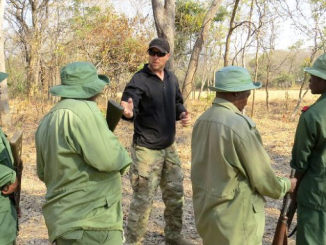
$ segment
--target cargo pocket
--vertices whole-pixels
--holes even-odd
[[[122,194],[119,193],[101,198],[98,201],[89,203],[89,205],[88,209],[91,209],[87,215],[86,215],[84,220],[88,222],[95,222],[99,224],[102,223],[103,227],[107,227],[108,224],[111,224],[119,221],[120,217],[122,220],[122,213],[120,199],[121,199],[121,195]]]
[[[74,231],[73,231],[66,233],[60,237],[59,238],[56,242],[58,245],[60,245],[60,243],[68,244],[66,243],[70,242],[68,243],[73,243],[74,241],[79,240],[82,238],[84,231],[82,230],[76,230]]]
[[[134,192],[139,192],[146,191],[147,193],[148,189],[148,186],[149,178],[145,176],[140,175],[140,174],[133,164],[130,169],[129,176],[131,185]]]
[[[139,175],[134,173],[130,172],[130,181],[133,191],[138,192],[139,190]]]
[[[264,209],[265,205],[265,201],[261,200],[263,201],[259,201],[252,204],[253,206],[253,210],[256,223],[257,227],[256,231],[256,235],[258,239],[262,239],[264,231],[265,225],[265,211]]]

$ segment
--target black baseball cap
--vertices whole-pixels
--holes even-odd
[[[152,48],[156,48],[160,50],[161,52],[166,53],[170,53],[170,46],[167,40],[162,38],[156,38],[154,39],[150,42],[148,50]]]

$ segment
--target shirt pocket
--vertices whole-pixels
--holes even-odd
[[[256,235],[259,239],[263,237],[264,230],[265,226],[265,204],[266,202],[263,197],[256,197],[253,202],[252,204],[254,215],[255,220],[256,224]]]
[[[88,203],[88,207],[92,209],[87,215],[86,218],[91,219],[96,219],[100,222],[99,220],[103,218],[107,217],[108,213],[111,213],[110,210],[112,208],[114,209],[116,206],[116,204],[120,204],[120,194],[114,194],[114,195],[103,197],[105,198],[102,198],[95,203],[94,202],[89,204]]]
[[[10,202],[9,197],[6,197],[0,196],[0,213],[1,217],[3,214],[4,213],[9,211],[11,207],[11,206]],[[0,195],[2,195],[1,193]]]
[[[82,238],[84,231],[82,230],[74,230],[76,231],[72,231],[67,233],[60,237],[61,239],[68,240],[78,240]],[[74,241],[70,241],[71,244]]]

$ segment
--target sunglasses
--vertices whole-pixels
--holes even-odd
[[[166,56],[167,53],[157,52],[152,50],[148,50],[148,54],[151,56],[155,56],[156,55],[158,57],[162,57]]]

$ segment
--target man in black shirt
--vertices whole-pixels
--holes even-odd
[[[148,51],[149,57],[149,64],[145,64],[143,69],[136,73],[126,87],[123,93],[122,98],[121,105],[125,108],[123,118],[134,122],[134,130],[132,150],[132,154],[133,162],[130,168],[130,179],[133,190],[133,197],[130,206],[126,236],[126,244],[132,244],[137,245],[143,242],[153,201],[158,185],[160,185],[162,192],[162,198],[166,207],[164,212],[164,216],[166,224],[165,228],[166,244],[186,245],[193,244],[181,235],[182,223],[183,191],[183,175],[179,158],[174,140],[176,131],[175,122],[179,120],[184,127],[190,125],[190,116],[187,112],[183,104],[183,99],[181,94],[176,76],[165,68],[166,63],[169,59],[170,55],[170,45],[165,39],[157,38],[150,42]]]

